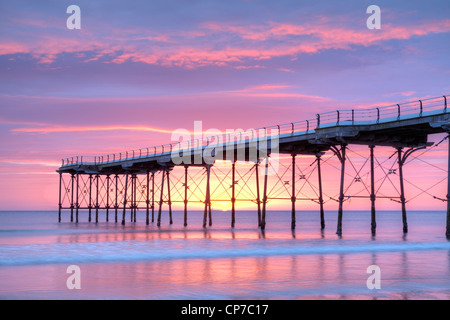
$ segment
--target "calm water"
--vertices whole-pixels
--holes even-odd
[[[235,230],[230,228],[230,214],[226,212],[213,212],[213,226],[202,230],[202,212],[189,212],[189,227],[183,228],[182,212],[174,212],[174,225],[168,225],[168,218],[164,215],[161,228],[145,225],[145,213],[138,211],[138,222],[125,225],[104,222],[105,214],[101,212],[99,224],[87,223],[87,212],[80,213],[80,224],[69,223],[69,213],[63,212],[63,223],[57,223],[57,212],[0,212],[0,299],[446,299],[450,299],[450,243],[445,238],[445,212],[408,212],[409,234],[403,237],[400,212],[377,212],[378,229],[375,239],[370,235],[370,213],[365,211],[344,212],[343,238],[335,236],[336,212],[326,212],[326,229],[322,234],[319,227],[318,211],[297,212],[297,228],[294,234],[290,231],[290,212],[268,212],[266,232],[262,234],[256,226],[256,213],[237,211]],[[65,271],[69,265],[78,265],[81,269],[81,290],[70,290],[65,286],[68,275]],[[369,290],[365,284],[369,275],[366,270],[369,265],[378,265],[381,270],[381,290]]]

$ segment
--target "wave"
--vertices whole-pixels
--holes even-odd
[[[321,245],[313,244],[307,245],[296,242],[280,243],[274,243],[270,244],[258,242],[251,242],[230,244],[221,242],[202,242],[201,244],[183,241],[171,241],[170,246],[158,241],[150,243],[145,241],[128,240],[119,242],[81,243],[42,244],[24,245],[5,245],[0,248],[0,266],[34,265],[43,264],[63,264],[139,262],[184,259],[206,259],[252,257],[262,257],[296,255],[319,255],[388,252],[450,250],[450,242],[408,243],[379,243],[345,244],[337,242],[332,244]]]

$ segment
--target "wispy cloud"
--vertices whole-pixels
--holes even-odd
[[[50,161],[37,159],[33,158],[34,159],[18,159],[0,160],[0,164],[14,165],[27,166],[35,166],[54,167],[60,165],[60,163],[56,161]]]
[[[153,132],[166,133],[172,133],[173,130],[159,128],[155,127],[143,126],[124,126],[118,125],[116,126],[112,125],[110,126],[55,126],[33,127],[28,127],[11,129],[11,132],[18,133],[36,133],[45,134],[54,133],[75,132],[98,131],[117,131],[121,130],[130,131]]]
[[[214,92],[211,94],[227,94],[231,95],[251,97],[272,98],[300,98],[308,100],[323,101],[330,101],[330,98],[316,95],[312,95],[299,92],[299,90],[295,86],[283,84],[264,84],[262,85],[252,86],[237,90],[224,91]]]
[[[394,92],[383,95],[386,97],[397,96],[401,95],[399,96],[402,96],[409,97],[415,94],[417,92],[413,91],[402,91],[398,92]]]

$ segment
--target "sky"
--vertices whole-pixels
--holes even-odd
[[[62,158],[79,155],[98,155],[170,143],[172,130],[183,128],[193,131],[194,121],[201,121],[204,129],[247,129],[314,118],[317,112],[385,105],[450,94],[450,17],[450,1],[286,1],[180,1],[24,1],[0,2],[0,196],[0,210],[23,209],[56,209],[58,200],[58,169]],[[439,181],[444,171],[419,175],[425,170],[446,169],[447,162],[445,142],[425,155],[427,162],[411,163],[411,178],[425,190]],[[381,8],[381,29],[368,29],[366,8],[374,3]],[[65,24],[70,15],[65,10],[74,3],[81,8],[81,29],[69,30]],[[444,209],[443,202],[419,197],[412,208]],[[430,190],[441,198],[446,194],[445,182]],[[392,150],[380,148],[380,156],[389,156]],[[356,209],[370,207],[366,201],[352,207]],[[392,201],[385,204],[385,209],[398,208]],[[438,142],[443,136],[429,138]],[[329,186],[334,185],[330,174]]]

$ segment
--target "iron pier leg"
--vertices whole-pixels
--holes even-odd
[[[115,178],[115,221],[117,224],[118,218],[118,176],[116,173]]]
[[[212,226],[212,219],[211,202],[211,196],[210,179],[210,174],[211,166],[209,165],[207,169],[208,170],[207,173],[207,191],[208,203],[207,201],[208,206],[209,224],[209,226]]]
[[[167,182],[168,198],[169,211],[170,225],[173,224],[172,215],[171,191],[170,184],[170,175],[169,177],[170,172],[168,169],[166,173],[167,178]]]
[[[130,197],[130,202],[129,206],[130,212],[130,222],[132,222],[133,210],[133,180],[134,182],[133,178],[133,174],[131,174],[130,181],[131,186],[130,191],[131,192]]]
[[[157,226],[160,227],[161,223],[161,216],[163,200],[163,193],[164,185],[165,173],[166,169],[162,170],[162,178],[160,194],[159,210],[158,215]]]
[[[127,198],[128,180],[128,173],[126,174],[125,183],[124,193],[123,202],[123,212],[122,221],[122,225],[125,225],[126,209],[127,202]]]
[[[370,150],[370,160],[371,180],[371,193],[370,197],[371,203],[371,229],[372,235],[375,235],[376,231],[376,215],[375,202],[376,198],[375,193],[375,185],[374,164],[374,147],[376,146],[371,145],[369,146]]]
[[[130,211],[130,222],[133,222],[134,210],[134,200],[135,186],[134,188],[135,182],[135,176],[133,173],[131,176],[131,188]]]
[[[109,193],[110,189],[109,191],[110,185],[110,175],[107,175],[107,186],[106,203],[106,222],[109,222]]]
[[[149,171],[147,171],[146,178],[146,225],[149,225],[149,205],[150,207],[149,193],[150,185],[149,187],[150,180],[150,176]]]
[[[324,208],[323,203],[324,205],[323,197],[322,184],[321,165],[321,154],[317,154],[316,156],[317,162],[318,177],[319,191],[319,199],[320,213],[320,217],[321,229],[323,230],[325,227]]]
[[[295,186],[295,177],[296,155],[294,154],[292,154],[292,191],[291,200],[292,204],[291,221],[291,229],[294,230],[296,225],[296,212],[295,205],[296,201]]]
[[[208,165],[204,168],[206,168],[206,175],[207,173],[206,179],[206,183],[205,202],[204,211],[203,224],[203,228],[206,228],[207,222],[207,217],[209,200],[210,186],[210,166]]]
[[[342,235],[342,224],[343,212],[344,190],[345,166],[346,156],[346,145],[341,145],[340,154],[341,167],[340,188],[339,204],[338,213],[338,219],[337,230],[336,234],[341,235]]]
[[[62,172],[60,172],[59,175],[59,203],[58,218],[58,222],[61,222],[61,218],[62,204],[62,186]]]
[[[402,149],[400,146],[398,149],[397,147],[398,159],[399,172],[400,184],[400,199],[402,207],[402,216],[403,228],[403,232],[406,233],[408,232],[408,228],[406,210],[406,202],[404,188],[403,172],[403,168]]]
[[[258,227],[261,226],[261,203],[260,196],[259,171],[259,165],[258,161],[255,165],[256,184],[256,190],[257,200],[256,198],[257,204],[258,223]]]
[[[137,188],[138,180],[137,175],[135,175],[134,194],[134,222],[136,222],[138,206],[137,195]]]
[[[76,182],[76,205],[75,203],[76,207],[76,223],[78,223],[79,209],[79,173],[77,173]]]
[[[209,219],[209,226],[212,226],[212,213],[211,204],[210,193],[209,195],[208,205]]]
[[[266,207],[268,198],[267,195],[267,189],[268,177],[269,161],[269,157],[266,158],[265,169],[264,181],[263,194],[263,203],[262,212],[261,225],[261,229],[263,230],[265,229],[266,221]]]
[[[213,225],[212,224],[211,208],[210,193],[210,172],[211,166],[207,164],[206,169],[206,174],[207,172],[206,181],[206,185],[205,202],[204,213],[203,224],[203,228],[206,228],[207,220],[207,215],[209,211],[209,226]]]
[[[71,174],[71,222],[73,222],[73,217],[74,201],[74,191],[73,193],[74,185],[74,174]]]
[[[96,221],[94,222],[98,223],[98,219],[99,205],[99,176],[97,173],[96,178]]]
[[[134,184],[133,201],[133,217],[133,221],[136,222],[137,208],[137,176],[135,173],[134,178]]]
[[[447,186],[447,208],[446,227],[446,237],[449,241],[450,239],[450,137],[448,137],[448,167]]]
[[[91,218],[92,204],[92,174],[90,174],[89,177],[89,212],[88,221],[91,222]]]
[[[184,225],[186,228],[187,224],[187,213],[188,195],[188,166],[184,166],[185,170],[184,191]]]
[[[155,172],[152,172],[152,202],[151,206],[152,212],[152,224],[154,221],[154,207],[155,209],[154,202],[155,198],[154,197],[155,193],[154,195],[155,185]]]
[[[232,164],[232,196],[231,200],[232,204],[232,214],[231,227],[234,228],[235,226],[235,201],[236,203],[235,194],[235,161],[233,161]]]

